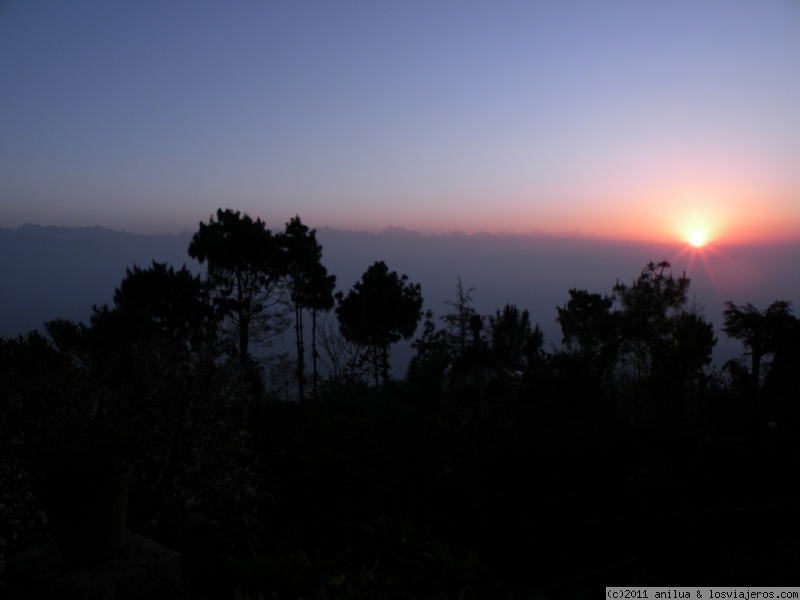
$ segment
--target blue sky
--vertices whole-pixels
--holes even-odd
[[[46,2],[5,0],[0,7],[0,224],[11,228],[29,222],[52,225],[99,225],[136,232],[192,231],[221,205],[258,215],[277,228],[297,212],[311,226],[378,230],[393,224],[421,230],[581,231],[622,238],[676,238],[698,227],[719,240],[800,238],[800,3],[795,1],[619,2]]]

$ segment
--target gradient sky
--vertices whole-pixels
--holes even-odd
[[[381,1],[203,2],[195,1],[80,2],[4,0],[0,10],[0,227],[15,227],[28,222],[51,225],[99,225],[132,232],[191,232],[220,206],[240,209],[278,228],[297,212],[310,226],[378,230],[393,224],[423,231],[576,231],[620,238],[676,240],[698,225],[717,241],[800,238],[800,2],[793,0],[518,2]]]

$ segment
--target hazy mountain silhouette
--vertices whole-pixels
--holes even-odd
[[[800,242],[725,247],[692,260],[681,244],[631,243],[570,234],[454,233],[429,235],[394,226],[377,233],[347,231],[321,227],[316,236],[323,248],[322,262],[337,279],[338,288],[346,293],[376,259],[421,285],[425,309],[432,309],[438,317],[446,312],[445,301],[453,298],[457,276],[472,289],[475,310],[487,315],[508,303],[530,310],[532,322],[539,323],[545,335],[544,349],[560,344],[560,333],[556,321],[556,307],[565,304],[571,287],[609,294],[616,280],[630,284],[648,261],[671,260],[676,274],[686,271],[692,282],[689,294],[714,326],[719,342],[716,363],[739,353],[738,344],[728,342],[720,330],[724,300],[765,306],[777,299],[800,302]],[[148,265],[153,259],[200,271],[200,267],[187,254],[191,232],[174,235],[143,235],[115,231],[99,227],[71,228],[28,225],[15,229],[0,229],[0,336],[9,337],[40,327],[46,320],[60,317],[78,320],[88,319],[92,305],[109,302],[127,267]],[[396,374],[402,374],[410,353],[407,344],[397,346],[393,365]]]
[[[78,320],[88,319],[92,305],[110,302],[115,288],[125,275],[126,268],[134,265],[147,266],[154,259],[172,263],[177,267],[185,264],[197,271],[196,265],[186,253],[190,238],[189,232],[176,235],[141,235],[119,232],[99,227],[73,228],[28,225],[15,229],[0,229],[0,336],[9,337],[40,327],[45,321],[60,317]]]

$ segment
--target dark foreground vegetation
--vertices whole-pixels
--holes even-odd
[[[793,585],[799,568],[800,534],[796,519],[800,496],[800,324],[785,301],[763,308],[726,304],[724,334],[743,341],[743,359],[717,371],[709,366],[716,333],[687,302],[688,278],[673,276],[668,263],[648,263],[631,284],[615,283],[609,296],[573,288],[569,302],[556,310],[563,336],[561,350],[545,353],[543,336],[526,311],[509,305],[486,317],[472,310],[470,292],[458,279],[444,317],[423,312],[422,289],[377,261],[347,293],[333,294],[336,279],[325,270],[314,234],[295,217],[279,235],[238,212],[220,210],[194,237],[188,252],[208,268],[202,277],[158,263],[129,270],[109,306],[95,307],[88,325],[58,319],[27,335],[0,341],[2,400],[0,407],[0,563],[46,535],[46,520],[35,491],[41,481],[99,476],[124,464],[132,468],[128,528],[183,553],[185,595],[195,598],[578,598],[603,585]],[[392,380],[389,368],[391,344],[416,335],[415,355],[403,380]],[[289,326],[295,330],[295,356],[256,353]],[[336,324],[325,314],[335,307]]]

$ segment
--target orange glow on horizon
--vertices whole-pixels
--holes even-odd
[[[376,210],[356,210],[354,205],[338,205],[336,212],[325,211],[321,224],[344,229],[356,229],[378,232],[389,226],[403,227],[428,235],[433,234],[491,232],[497,233],[562,235],[621,241],[672,244],[690,244],[695,248],[800,240],[800,206],[767,193],[758,193],[751,189],[731,190],[726,186],[697,185],[689,191],[669,182],[654,181],[644,192],[638,189],[587,192],[583,190],[537,194],[524,190],[498,190],[481,189],[438,194],[430,197],[395,195],[376,205]]]
[[[797,204],[778,194],[772,194],[767,190],[757,190],[749,189],[736,191],[720,187],[716,189],[708,188],[672,195],[661,205],[670,207],[662,222],[665,226],[661,231],[671,234],[672,239],[687,242],[697,249],[708,244],[723,245],[788,241],[800,239],[800,213],[797,209]]]

